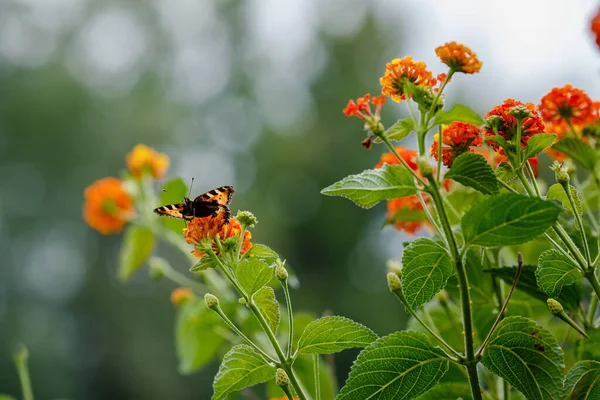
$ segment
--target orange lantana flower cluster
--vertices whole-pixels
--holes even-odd
[[[135,212],[131,196],[123,189],[123,182],[119,179],[112,177],[108,177],[100,180],[96,181],[85,189],[84,194],[83,218],[88,225],[105,235],[120,232],[124,227],[127,222],[135,216]]]
[[[365,94],[364,96],[359,98],[355,101],[353,100],[349,100],[347,105],[343,111],[346,116],[356,116],[366,121],[370,117],[379,116],[380,111],[383,104],[385,103],[386,99],[384,96],[377,96],[373,97],[369,94]],[[371,104],[376,106],[374,114],[371,109],[371,108]]]
[[[540,112],[543,119],[546,123],[557,125],[565,123],[575,125],[583,125],[594,122],[597,118],[595,114],[594,103],[590,97],[582,90],[575,88],[570,85],[566,85],[561,88],[554,88],[542,98],[539,107]]]
[[[226,239],[240,235],[242,231],[242,227],[239,221],[235,218],[230,218],[225,224],[225,218],[222,213],[215,216],[210,216],[202,218],[195,218],[189,222],[187,226],[184,230],[184,235],[187,243],[197,245],[204,239],[210,239],[213,251],[217,254],[219,254],[215,238]],[[245,230],[240,254],[245,254],[252,246],[251,241],[251,231]],[[206,252],[196,246],[192,252],[196,257],[200,258],[206,255]]]
[[[194,298],[194,294],[191,289],[182,287],[178,287],[171,292],[170,297],[171,302],[176,306],[180,306],[187,302],[188,302]]]
[[[509,113],[517,106],[524,106],[532,115],[522,119],[521,123],[522,127],[521,132],[521,145],[525,147],[530,137],[536,134],[545,132],[545,125],[532,103],[524,103],[511,99],[506,99],[503,104],[495,107],[484,116],[487,119],[493,116],[501,116],[502,122],[498,128],[498,133],[501,137],[510,142],[515,138],[517,131],[517,118]],[[503,155],[503,152],[495,142],[489,140],[488,144]],[[493,129],[484,129],[485,136],[492,136],[496,135]]]
[[[169,157],[165,154],[157,152],[153,149],[142,144],[138,144],[133,149],[126,157],[127,166],[134,176],[139,178],[146,172],[152,175],[153,178],[160,179],[164,177],[169,166]]]
[[[477,58],[476,54],[467,47],[461,44],[454,42],[450,42],[435,49],[436,54],[441,60],[445,64],[452,70],[456,72],[461,72],[471,74],[479,72],[483,63]]]
[[[406,80],[417,86],[426,87],[431,86],[432,72],[428,70],[426,64],[422,62],[417,62],[413,60],[411,56],[407,56],[401,59],[395,59],[386,64],[386,70],[384,76],[380,78],[380,83],[382,87],[382,94],[391,97],[394,101],[399,102],[406,99],[404,85]]]
[[[481,146],[482,142],[481,135],[481,129],[477,126],[462,122],[456,121],[445,127],[442,131],[442,161],[445,166],[451,167],[454,160],[458,155],[468,151],[472,151],[470,147],[476,147]],[[437,160],[439,156],[438,152],[439,144],[439,135],[436,134],[430,150],[432,156]]]

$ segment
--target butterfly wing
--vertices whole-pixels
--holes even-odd
[[[169,205],[162,206],[154,209],[154,212],[159,215],[179,219],[191,220],[194,216],[187,215],[185,212],[185,204],[171,204]]]
[[[221,206],[228,206],[234,193],[235,193],[232,186],[223,186],[211,190],[198,196],[194,199],[194,203],[212,203]]]

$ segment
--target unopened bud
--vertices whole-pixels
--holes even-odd
[[[397,274],[393,272],[389,272],[387,275],[387,280],[390,291],[394,292],[401,289],[401,287],[402,287],[400,278]]]
[[[217,297],[214,295],[210,293],[206,293],[204,297],[205,302],[207,307],[211,309],[217,309],[219,305],[219,301]]]
[[[547,301],[547,305],[549,309],[552,314],[557,315],[563,313],[564,310],[562,305],[556,300],[548,297]]]
[[[564,186],[569,184],[570,178],[567,167],[562,164],[558,163],[560,162],[555,161],[551,167],[551,168],[555,173],[555,178],[558,183]]]
[[[168,262],[164,259],[159,257],[151,257],[148,262],[149,268],[149,275],[151,279],[156,280],[161,279],[164,275],[164,271],[169,268]]]
[[[247,211],[238,211],[236,218],[242,225],[250,228],[254,227],[258,222],[257,218],[251,212]]]
[[[531,117],[532,115],[531,111],[525,106],[523,105],[519,105],[511,108],[508,112],[508,113],[516,118],[523,119],[527,117]]]
[[[486,119],[484,126],[484,129],[497,131],[503,126],[504,122],[503,118],[501,116],[497,115],[492,115]]]
[[[281,368],[277,368],[276,373],[275,380],[277,385],[281,387],[285,387],[289,385],[290,381],[288,376],[286,372]]]
[[[416,161],[418,168],[419,172],[424,176],[429,176],[433,174],[433,168],[429,161],[426,157],[418,157]]]
[[[388,272],[393,272],[397,274],[398,276],[402,276],[402,266],[400,262],[396,260],[391,259],[386,262],[386,265]]]
[[[282,263],[278,263],[275,269],[275,274],[278,280],[283,281],[287,280],[289,275],[288,274],[287,270],[285,269],[284,264],[285,262]]]

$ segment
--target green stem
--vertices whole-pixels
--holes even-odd
[[[510,385],[506,380],[502,379],[503,383],[503,400],[510,400],[511,395],[510,390]]]
[[[513,193],[518,193],[518,191],[513,188],[505,182],[499,179],[498,180],[498,181],[504,188]]]
[[[442,125],[438,126],[438,155],[437,164],[436,179],[438,183],[440,182],[441,170],[442,161],[443,143],[443,138]]]
[[[18,373],[22,391],[23,400],[33,400],[34,398],[31,382],[28,366],[28,360],[29,354],[27,349],[24,345],[20,345],[20,347],[14,356],[14,362]]]
[[[594,320],[597,309],[598,303],[598,296],[594,293],[592,296],[590,303],[589,310],[588,308],[587,325],[588,327],[593,329],[594,327]]]
[[[539,187],[535,178],[534,172],[528,160],[525,161],[525,162],[529,176],[532,182],[532,185],[536,193],[537,197],[541,198],[541,193]]]
[[[292,306],[287,279],[282,282],[282,285],[285,297],[288,314],[288,340],[287,353],[286,355],[288,360],[292,357],[293,340],[293,328],[294,330],[293,321],[293,315]]]
[[[573,197],[568,182],[563,187],[573,211],[574,216],[581,235],[583,247],[587,262],[587,269],[592,268],[592,262],[588,243],[581,216],[577,210],[577,205],[576,205]]]
[[[427,121],[431,118],[430,114],[434,111],[437,106],[437,104],[445,88],[448,83],[453,75],[456,71],[452,69],[450,69],[448,73],[446,78],[442,84],[439,90],[436,94],[433,100],[430,108],[427,114]]]
[[[434,218],[426,204],[424,199],[420,191],[417,191],[416,195],[419,200],[420,203],[427,218],[434,228],[436,232],[441,237],[445,239],[443,235],[440,227],[438,223]]]
[[[587,279],[590,283],[594,292],[595,292],[596,297],[600,297],[600,283],[594,271],[590,270],[585,273],[585,275]]]
[[[522,118],[518,117],[517,118],[516,125],[517,129],[514,142],[515,146],[516,165],[516,169],[522,171],[521,157],[522,153],[521,139],[522,131]]]
[[[286,385],[281,387],[284,392],[289,400],[293,399],[294,397],[290,389],[289,385]]]
[[[319,355],[315,353],[314,355],[313,353],[314,374],[315,386],[315,400],[319,400],[321,399],[320,386],[320,376]]]
[[[382,140],[390,150],[396,157],[400,162],[400,163],[406,167],[406,168],[421,185],[425,186],[426,182],[416,173],[398,153],[396,149],[385,135],[381,135],[380,137]]]
[[[239,261],[240,259],[241,250],[243,246],[243,241],[246,230],[246,226],[242,224],[242,228],[239,239],[238,240],[236,248],[236,260]]]

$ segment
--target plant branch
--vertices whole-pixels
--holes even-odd
[[[314,373],[315,387],[315,400],[319,400],[321,399],[320,386],[320,375],[319,356],[317,353],[313,354]]]

